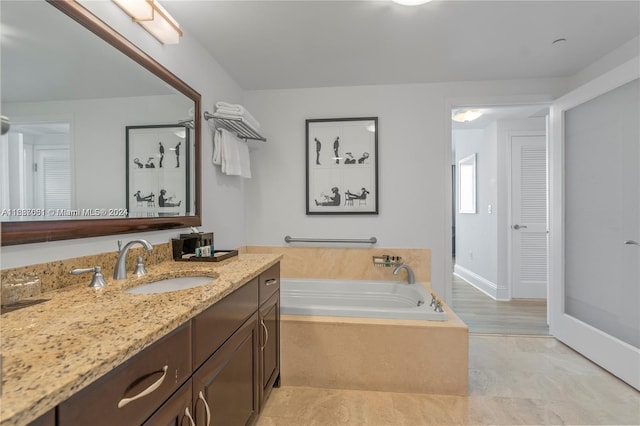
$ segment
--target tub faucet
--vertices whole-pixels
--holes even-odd
[[[122,248],[122,241],[118,240],[119,253],[114,270],[113,278],[116,280],[127,279],[126,264],[126,257],[129,250],[133,245],[138,244],[142,245],[147,251],[151,251],[153,247],[147,240],[143,239],[138,239],[127,242]]]
[[[415,277],[414,273],[410,267],[406,264],[402,263],[395,268],[393,272],[394,275],[398,275],[401,269],[405,269],[407,271],[408,277],[408,284],[414,284],[415,282]]]

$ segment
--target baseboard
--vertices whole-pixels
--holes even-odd
[[[495,300],[509,300],[508,295],[504,294],[508,291],[505,289],[499,289],[496,284],[473,272],[457,264],[454,267],[454,274],[458,277],[464,280],[477,289]]]

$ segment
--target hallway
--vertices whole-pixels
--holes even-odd
[[[454,274],[452,279],[453,289],[452,309],[469,327],[470,333],[491,334],[536,335],[548,335],[549,331],[547,323],[547,307],[546,300],[530,299],[513,299],[509,301],[496,301]]]

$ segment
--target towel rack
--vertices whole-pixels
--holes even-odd
[[[372,237],[368,239],[328,239],[306,238],[293,238],[287,235],[283,238],[286,243],[308,242],[321,243],[353,243],[374,244],[378,241],[376,237]]]
[[[243,121],[240,119],[218,117],[206,111],[205,110],[204,115],[205,120],[213,119],[217,128],[223,128],[233,133],[238,137],[245,140],[249,139],[256,140],[265,141],[268,140],[250,127]]]

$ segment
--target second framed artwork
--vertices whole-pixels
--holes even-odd
[[[189,178],[190,174],[189,152],[190,140],[189,128],[169,124],[159,125],[126,126],[126,164],[127,196],[126,203],[130,217],[151,217],[184,216],[190,214]]]
[[[306,215],[337,214],[378,214],[378,154],[377,143],[378,117],[359,118],[306,119]]]

